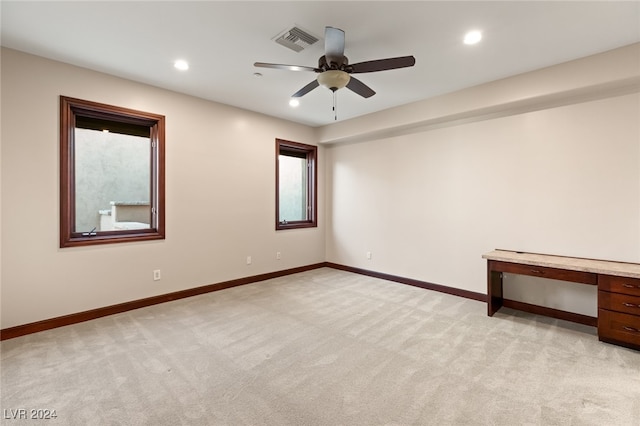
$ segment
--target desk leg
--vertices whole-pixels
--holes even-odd
[[[487,294],[488,316],[492,316],[503,306],[502,279],[502,272],[492,270],[493,261],[489,260],[487,264]]]

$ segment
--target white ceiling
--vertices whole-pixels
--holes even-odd
[[[640,1],[590,1],[552,2],[530,1],[442,1],[351,1],[228,2],[212,1],[187,2],[179,1],[104,2],[98,1],[66,2],[16,2],[2,0],[1,5],[1,41],[3,46],[211,100],[314,126],[334,122],[331,91],[321,87],[302,97],[300,106],[292,109],[288,104],[291,95],[315,78],[318,74],[252,67],[255,61],[311,66],[315,67],[324,50],[323,39],[299,54],[277,44],[271,39],[295,24],[322,38],[325,26],[341,27],[346,33],[345,54],[351,63],[397,56],[415,55],[415,67],[357,75],[378,94],[366,100],[345,88],[337,92],[338,119],[343,120],[604,51],[640,41]],[[484,37],[480,44],[471,47],[462,43],[463,34],[470,29],[481,30]],[[177,58],[188,60],[191,68],[185,72],[178,71],[171,66]],[[264,75],[257,79],[255,71]]]

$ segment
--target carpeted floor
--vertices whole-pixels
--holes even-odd
[[[168,303],[1,342],[1,403],[3,424],[94,425],[619,425],[640,426],[640,352],[598,342],[594,328],[503,309],[493,319],[486,316],[486,304],[329,268],[325,268]],[[27,417],[35,410],[55,410],[57,418],[50,420],[8,419],[25,408]]]

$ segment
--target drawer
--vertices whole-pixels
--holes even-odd
[[[624,294],[599,291],[598,294],[598,308],[627,313],[634,315],[640,315],[640,296],[632,296]]]
[[[640,316],[633,315],[615,312],[603,309],[599,309],[598,318],[598,336],[601,341],[607,341],[613,343],[621,344],[636,349],[640,349]]]
[[[521,264],[499,261],[494,261],[490,266],[492,270],[508,273],[533,276],[544,278],[560,280],[593,285],[597,285],[597,275],[593,273],[538,266]]]
[[[599,290],[604,290],[604,291],[628,294],[629,295],[640,296],[640,279],[605,275],[598,275],[598,284]]]

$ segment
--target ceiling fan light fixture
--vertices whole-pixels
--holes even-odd
[[[333,91],[339,90],[344,87],[348,84],[350,80],[350,76],[347,72],[339,70],[330,70],[322,72],[318,75],[317,80],[319,84]]]

